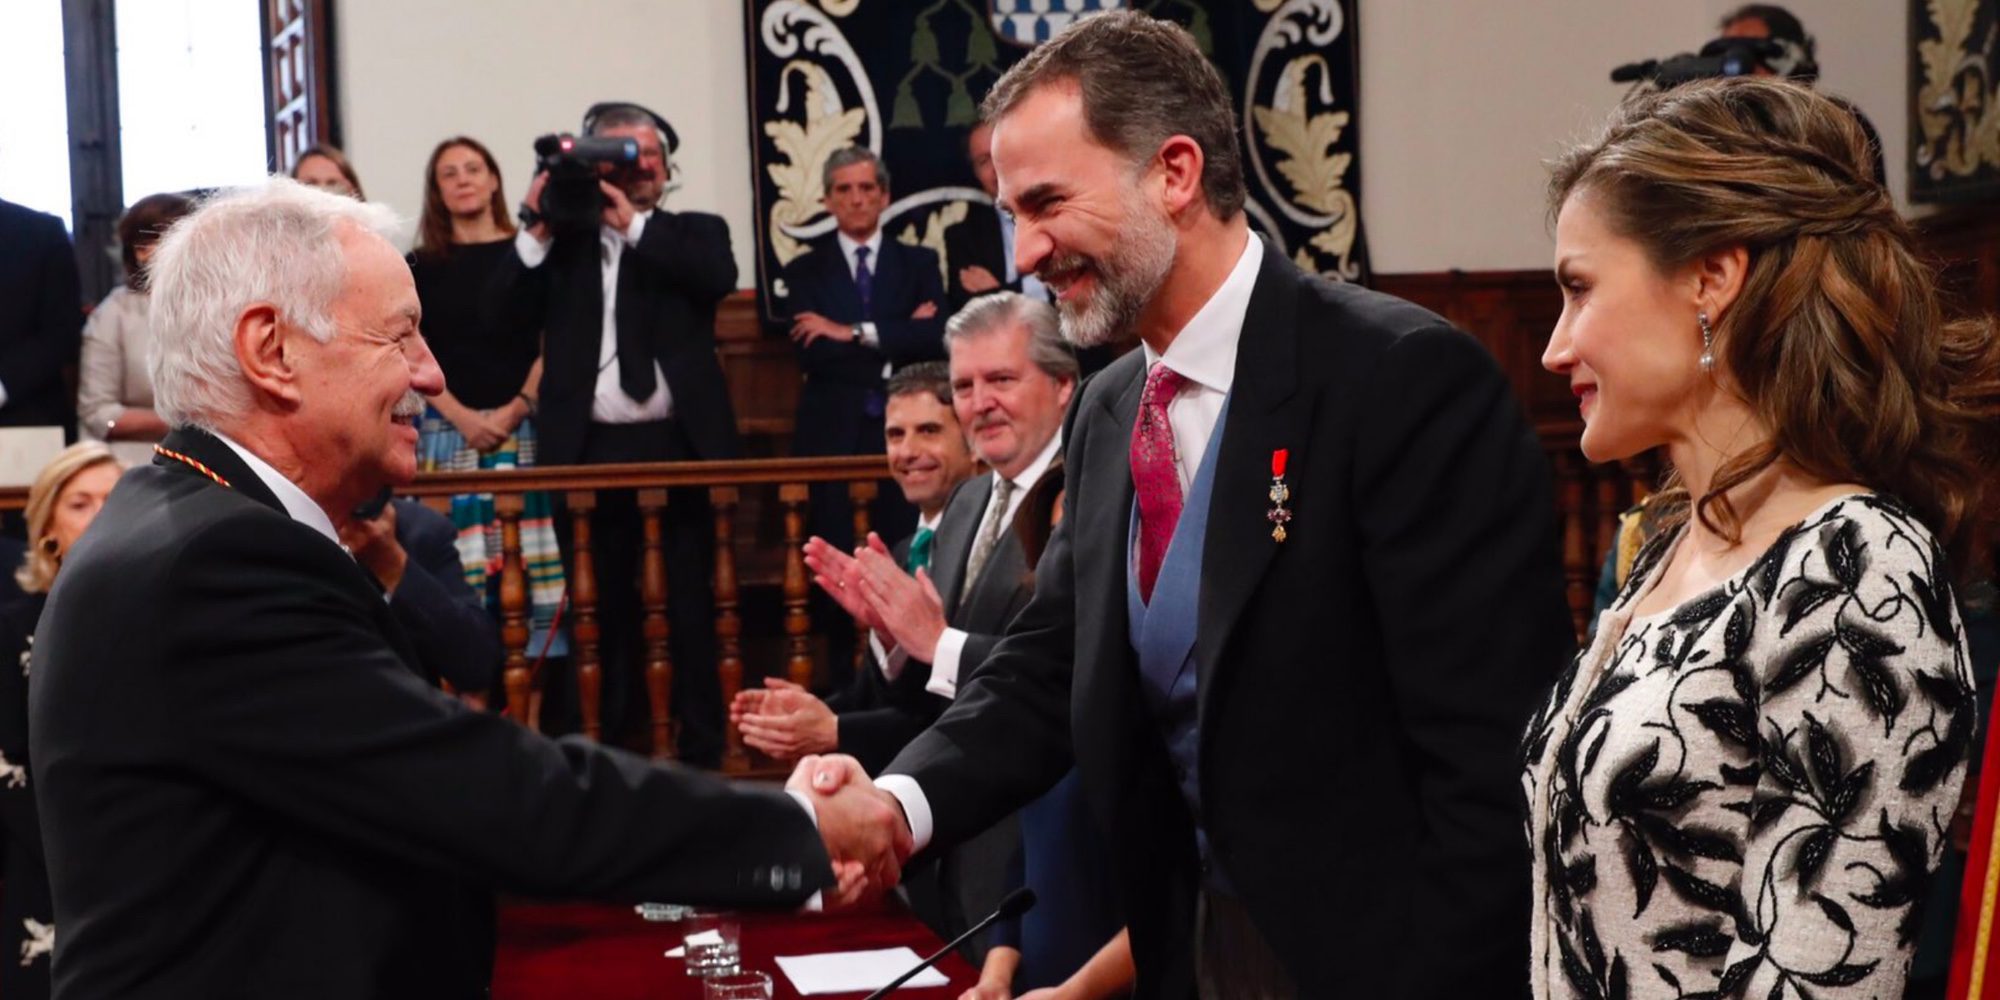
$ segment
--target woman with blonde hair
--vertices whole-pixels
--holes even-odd
[[[91,523],[123,470],[111,450],[101,442],[83,441],[66,449],[40,471],[30,489],[27,502],[28,547],[15,578],[27,597],[0,610],[0,829],[5,829],[4,894],[0,894],[0,997],[48,997],[54,933],[53,912],[29,769],[28,746],[28,681],[34,629],[65,556]]]
[[[1851,112],[1793,83],[1741,78],[1695,84],[1637,100],[1618,111],[1603,137],[1560,158],[1550,184],[1563,310],[1543,359],[1579,396],[1584,455],[1602,463],[1662,447],[1671,464],[1661,527],[1527,735],[1523,764],[1533,856],[1532,991],[1537,998],[1722,996],[1851,998],[1902,996],[1912,955],[1916,905],[1938,864],[1961,787],[1976,716],[1967,647],[1953,592],[1992,517],[1991,471],[2000,459],[2000,353],[1990,321],[1945,322],[1933,282],[1887,192],[1872,176],[1872,146]]]

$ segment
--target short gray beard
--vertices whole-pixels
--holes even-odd
[[[1100,259],[1092,262],[1098,285],[1085,304],[1057,303],[1063,336],[1075,347],[1088,348],[1117,342],[1131,336],[1140,314],[1162,288],[1178,251],[1178,235],[1168,220],[1151,209],[1135,195],[1126,200],[1132,223],[1126,236]]]

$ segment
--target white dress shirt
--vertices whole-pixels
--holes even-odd
[[[968,635],[964,630],[947,626],[938,638],[931,666],[931,674],[925,688],[928,692],[947,698],[955,698],[963,651]],[[1011,529],[1013,521],[1029,492],[1044,476],[1061,450],[1061,433],[1056,433],[1031,464],[1012,480],[1015,488],[1010,492],[1005,510],[1001,512],[1002,524]],[[991,491],[979,523],[983,526],[999,498],[997,488]],[[996,488],[1001,474],[997,470],[992,474]],[[964,586],[967,591],[977,581],[967,580]]]
[[[598,365],[591,416],[594,422],[612,424],[637,423],[670,419],[673,414],[672,398],[663,370],[655,360],[655,390],[648,399],[638,402],[624,392],[620,379],[617,351],[616,311],[619,264],[626,249],[638,243],[654,211],[650,209],[636,214],[627,229],[621,232],[606,226],[599,227],[603,310]],[[517,232],[515,246],[522,263],[530,269],[539,267],[545,260],[553,241],[539,241],[525,227]]]
[[[1163,356],[1155,353],[1150,346],[1144,348],[1147,366],[1159,360],[1189,380],[1168,406],[1168,418],[1175,437],[1176,463],[1184,495],[1190,487],[1231,385],[1245,316],[1263,256],[1261,242],[1253,232],[1226,280],[1178,333]],[[886,775],[875,784],[895,796],[902,805],[918,851],[929,844],[934,827],[927,799],[915,779],[907,775]]]
[[[254,453],[225,435],[218,432],[213,435],[237,454],[259,479],[277,498],[288,516],[321,534],[336,545],[341,545],[337,532],[328,514],[299,487]]]

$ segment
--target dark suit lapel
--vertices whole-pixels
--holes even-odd
[[[939,524],[933,544],[931,574],[944,603],[946,621],[954,621],[959,608],[959,596],[972,547],[992,488],[992,473],[986,473],[965,482],[955,491]]]
[[[1195,647],[1201,700],[1205,706],[1213,698],[1215,664],[1278,547],[1268,518],[1273,451],[1289,450],[1288,481],[1298,482],[1309,444],[1310,398],[1295,393],[1300,337],[1296,317],[1302,276],[1288,259],[1267,245],[1239,341],[1229,408],[1216,460],[1201,575],[1202,585]]]
[[[229,488],[282,514],[287,513],[278,498],[237,454],[233,449],[216,437],[204,431],[191,427],[174,430],[161,443],[161,448],[179,454],[202,464],[226,481]],[[207,479],[207,475],[193,466],[176,458],[155,454],[154,465]]]

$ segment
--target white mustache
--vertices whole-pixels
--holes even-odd
[[[392,411],[392,416],[399,418],[415,418],[422,414],[425,404],[424,396],[414,390],[410,390],[400,399]]]

